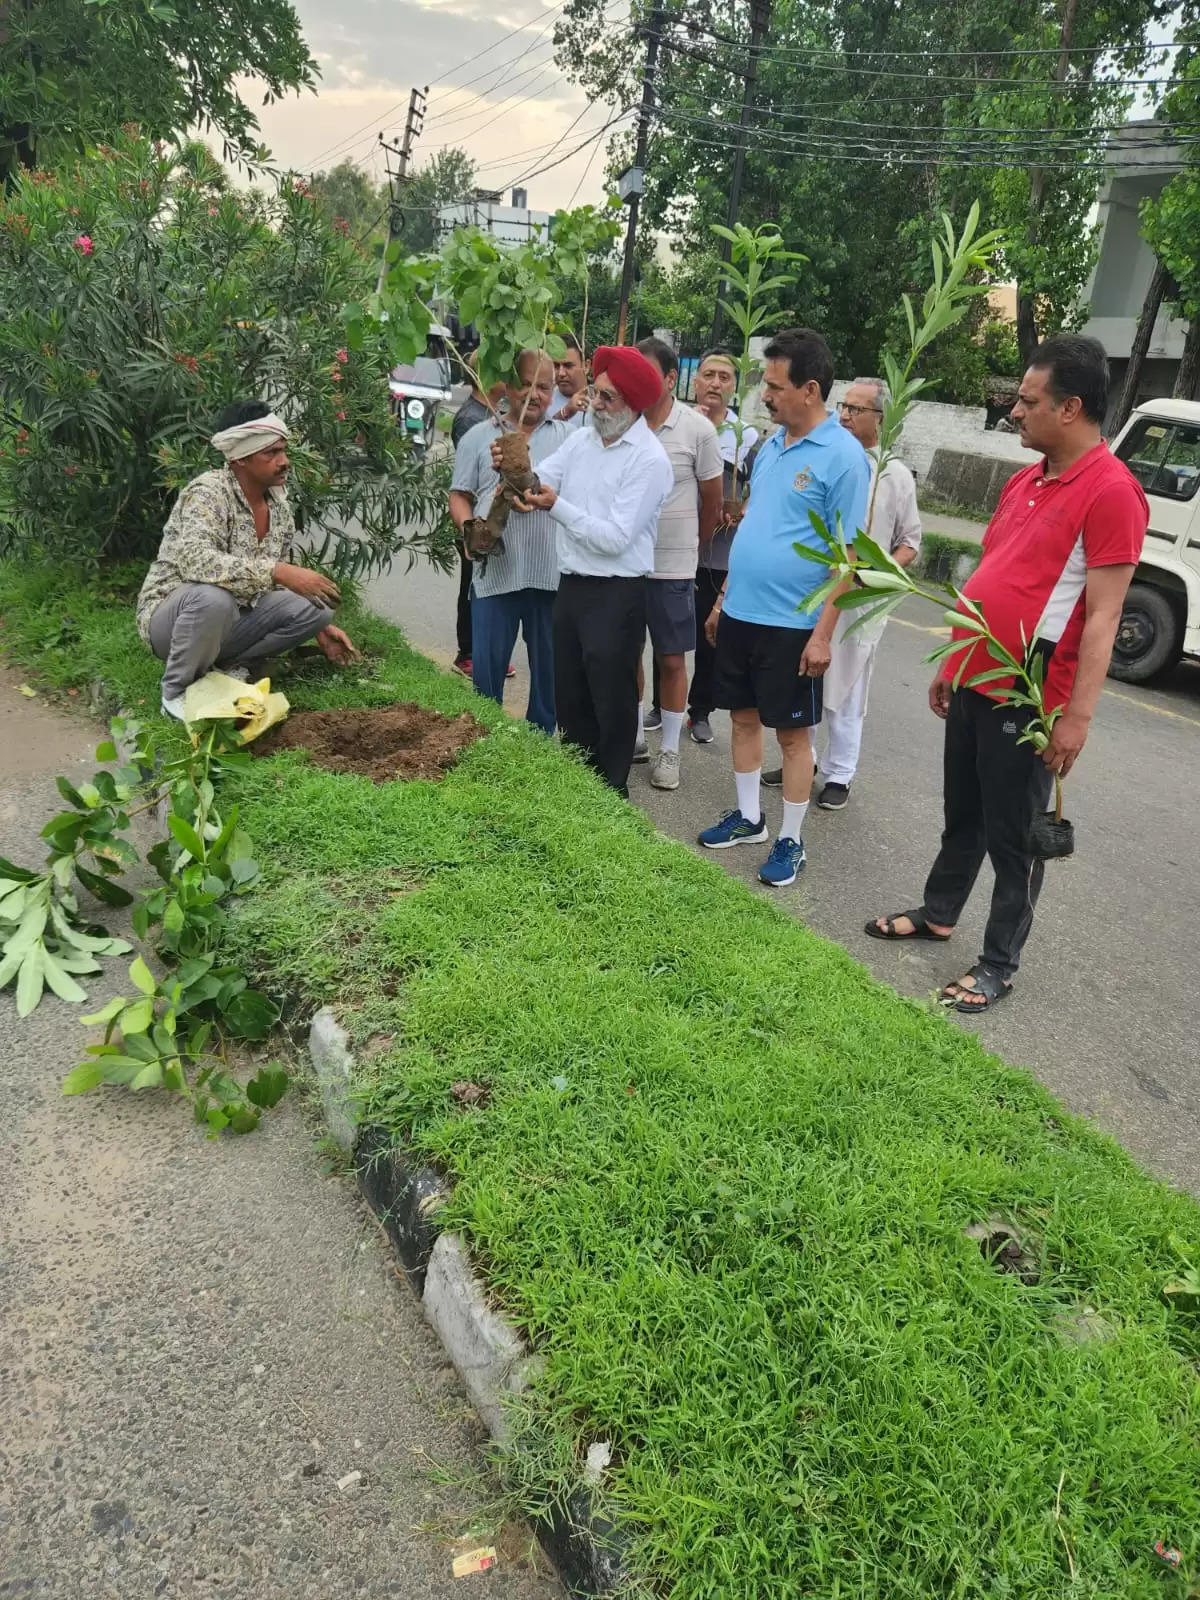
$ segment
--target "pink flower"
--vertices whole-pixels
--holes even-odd
[[[343,347],[338,349],[335,353],[335,358],[339,363],[344,364],[348,363],[348,353],[347,349]]]
[[[335,367],[330,374],[331,381],[336,383],[342,381],[342,375],[339,369]]]
[[[208,214],[210,217],[218,215],[218,208],[215,206],[208,206]]]
[[[345,412],[341,410],[336,412],[336,419],[339,421],[345,421],[347,416]]]
[[[73,242],[75,248],[84,256],[91,256],[94,250],[94,246],[92,238],[86,234],[79,234]]]

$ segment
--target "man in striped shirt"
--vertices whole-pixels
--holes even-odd
[[[471,594],[473,643],[472,680],[477,691],[502,704],[506,673],[519,630],[524,634],[531,677],[527,719],[552,736],[555,729],[555,693],[552,636],[552,607],[559,580],[555,544],[555,522],[545,510],[510,516],[501,549],[474,562]],[[556,449],[570,431],[568,424],[546,419],[554,382],[554,367],[545,353],[528,350],[519,355],[512,381],[506,387],[506,423],[527,435],[533,470]],[[503,432],[499,423],[492,421],[475,424],[462,438],[457,448],[449,502],[451,516],[460,533],[467,518],[487,516],[499,480],[491,458],[491,445]]]

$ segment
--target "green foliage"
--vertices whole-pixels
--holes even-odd
[[[114,148],[91,152],[70,171],[25,175],[0,205],[0,362],[6,375],[0,429],[0,552],[97,562],[155,553],[174,491],[216,459],[207,442],[216,413],[233,398],[265,396],[293,427],[291,499],[305,533],[327,535],[325,562],[341,574],[383,565],[398,548],[448,561],[452,542],[438,490],[403,451],[387,403],[388,342],[374,322],[345,328],[342,307],[360,302],[370,283],[370,265],[351,242],[332,231],[300,182],[286,182],[274,198],[227,192],[221,171],[201,147],[161,153],[137,135],[124,135]]]
[[[309,182],[313,203],[332,229],[367,247],[369,254],[377,256],[386,237],[388,196],[387,186],[375,184],[360,168],[347,159],[332,168],[315,174]]]
[[[402,221],[396,234],[405,252],[417,254],[434,250],[438,242],[437,213],[441,207],[468,199],[476,185],[475,163],[465,151],[455,146],[436,152],[414,172],[413,177],[400,189],[399,202]]]
[[[151,137],[166,139],[197,127],[222,139],[227,161],[262,160],[257,119],[238,90],[265,88],[264,104],[290,91],[314,87],[317,67],[305,47],[294,7],[285,0],[225,0],[220,7],[163,0],[38,0],[37,4],[5,5],[0,30],[0,179],[11,182],[16,166],[50,165],[100,139],[114,139],[125,123],[138,122]]]
[[[1141,203],[1142,234],[1173,280],[1171,294],[1180,315],[1190,321],[1200,317],[1200,168],[1191,149],[1187,150],[1184,169],[1170,179],[1157,198],[1145,198]],[[1175,34],[1182,48],[1174,58],[1172,83],[1161,109],[1164,116],[1189,125],[1200,121],[1200,24],[1193,18]]]
[[[715,223],[711,231],[730,244],[731,261],[721,267],[726,295],[719,303],[742,338],[742,349],[737,358],[737,378],[734,414],[730,420],[740,452],[744,427],[743,418],[747,395],[751,386],[752,361],[749,344],[772,319],[771,299],[796,282],[795,274],[776,270],[793,262],[802,263],[807,258],[785,248],[782,238],[773,225],[765,224],[753,230],[739,223],[733,230]]]
[[[477,229],[456,229],[441,249],[438,285],[456,307],[461,321],[475,325],[480,337],[476,368],[483,391],[512,377],[516,358],[523,349],[542,349],[554,357],[565,349],[559,336],[551,331],[565,283],[586,286],[590,256],[605,250],[620,231],[615,202],[604,208],[586,206],[554,214],[547,239],[535,238],[519,246],[502,246]],[[389,295],[395,286],[389,277]]]

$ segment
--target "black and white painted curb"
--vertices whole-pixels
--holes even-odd
[[[354,1060],[349,1037],[329,1008],[314,1016],[308,1037],[310,1054],[330,1135],[345,1153],[354,1157],[358,1185],[383,1225],[432,1326],[491,1437],[504,1448],[513,1448],[506,1422],[506,1400],[520,1393],[538,1373],[538,1360],[515,1329],[489,1304],[485,1285],[473,1270],[463,1236],[439,1231],[435,1219],[449,1192],[440,1174],[407,1158],[381,1130],[359,1127],[353,1095]],[[594,1510],[587,1487],[581,1487],[538,1533],[544,1548],[572,1593],[592,1597],[611,1596],[628,1581],[623,1559],[626,1542],[617,1529]]]

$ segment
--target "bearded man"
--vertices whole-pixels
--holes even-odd
[[[591,426],[578,428],[536,467],[541,486],[514,504],[518,511],[546,510],[556,524],[556,551],[560,580],[553,611],[556,717],[564,742],[577,746],[602,780],[625,796],[637,732],[638,696],[637,672],[645,635],[647,575],[654,570],[655,537],[660,511],[674,483],[672,464],[642,415],[661,398],[663,383],[658,367],[630,347],[601,347],[594,353]],[[499,444],[492,447],[499,468]]]

